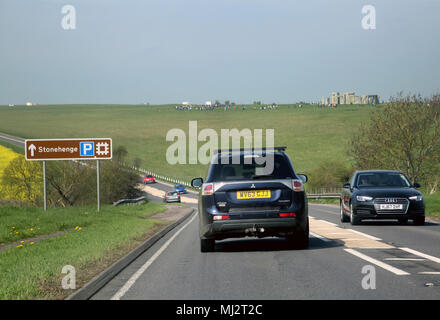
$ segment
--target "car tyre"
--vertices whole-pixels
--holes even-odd
[[[215,240],[213,239],[200,239],[201,248],[201,252],[213,252],[215,247]]]
[[[418,217],[414,218],[413,223],[414,221],[414,225],[421,226],[425,224],[425,218],[424,216],[422,217]]]
[[[344,211],[342,202],[341,201],[340,208],[340,216],[341,222],[349,222],[350,220],[349,216],[348,218]]]
[[[351,225],[359,225],[361,223],[361,219],[353,214],[353,208],[351,202],[350,205],[350,221]]]
[[[297,232],[292,235],[287,237],[287,241],[289,242],[289,246],[295,249],[308,249],[309,247],[309,226],[307,221],[307,225],[306,229],[301,232]]]

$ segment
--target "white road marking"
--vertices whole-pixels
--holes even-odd
[[[184,225],[169,239],[155,252],[141,268],[136,271],[124,285],[124,286],[119,289],[111,299],[112,300],[120,300],[133,285],[138,279],[148,268],[172,242],[188,225],[192,223],[195,218],[196,218],[197,214],[196,214]]]
[[[383,260],[394,261],[424,261],[427,259],[415,258],[386,258]]]
[[[316,234],[312,232],[309,232],[309,234],[316,238],[317,238],[323,241],[328,242],[333,241],[320,235]]]
[[[366,261],[376,265],[380,267],[397,275],[410,275],[410,273],[408,273],[376,259],[372,258],[357,251],[352,249],[344,249],[345,251],[358,257]]]
[[[435,275],[440,275],[440,272],[418,272],[418,274]]]
[[[362,235],[370,239],[378,241],[381,241],[382,239],[376,237],[360,232],[353,229],[347,229],[345,230],[351,231],[360,235]]]
[[[0,135],[0,137],[5,139],[21,143],[24,143],[24,139],[22,140],[18,140],[14,138],[8,136]]]
[[[440,258],[439,258],[426,254],[423,253],[409,248],[398,248],[402,250],[413,254],[427,259],[433,261],[437,263],[440,263]]]

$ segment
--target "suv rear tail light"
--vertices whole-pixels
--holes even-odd
[[[304,191],[304,186],[302,182],[300,181],[302,180],[295,179],[293,180],[292,181],[292,187],[293,191]]]
[[[214,221],[223,220],[229,219],[231,217],[228,215],[214,215],[213,218]]]
[[[279,213],[279,216],[282,217],[296,217],[296,214],[293,212],[288,212],[286,213]]]
[[[208,183],[204,185],[202,191],[202,195],[212,195],[213,193],[213,185],[212,183]]]

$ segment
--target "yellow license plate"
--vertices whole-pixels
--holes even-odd
[[[271,193],[270,190],[254,190],[250,191],[237,191],[237,199],[254,199],[269,198],[271,197]]]

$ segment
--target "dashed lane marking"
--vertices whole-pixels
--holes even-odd
[[[426,259],[416,258],[386,258],[383,260],[392,261],[426,261]]]
[[[414,255],[419,256],[426,259],[433,261],[437,263],[440,263],[440,258],[435,257],[421,252],[417,251],[413,249],[401,247],[400,249],[407,252],[411,253]]]
[[[390,265],[378,260],[365,255],[353,249],[344,249],[345,251],[362,259],[366,261],[393,273],[397,275],[409,275],[411,274],[400,269],[394,267]]]
[[[418,274],[431,275],[440,275],[440,272],[418,272]]]

